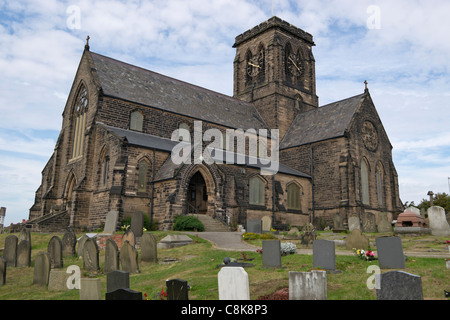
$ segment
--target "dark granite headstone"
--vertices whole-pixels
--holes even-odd
[[[172,280],[168,280],[166,281],[167,293],[167,300],[188,300],[188,282],[183,280],[178,279],[174,279]]]
[[[377,296],[377,300],[423,300],[423,294],[421,276],[414,275],[401,271],[390,271],[390,272],[379,274],[379,289],[376,290]]]
[[[262,232],[262,220],[247,220],[247,226],[246,231],[249,233],[254,233],[261,234]]]
[[[50,240],[48,244],[48,252],[50,260],[51,267],[54,268],[62,268],[63,266],[63,260],[62,243],[61,239],[57,236],[53,236]]]
[[[336,271],[335,258],[335,245],[334,241],[324,240],[315,240],[313,243],[313,266],[315,267],[322,268],[329,271]]]
[[[129,273],[124,271],[118,270],[117,270],[107,273],[107,292],[111,292],[115,291],[119,289],[129,289]]]
[[[0,257],[0,286],[5,285],[6,281],[7,262],[4,258]]]
[[[405,269],[405,259],[402,246],[401,239],[400,237],[381,237],[374,239],[376,240],[376,244],[379,266],[383,269]]]
[[[262,240],[263,262],[263,266],[266,267],[281,267],[281,245],[280,240],[264,240],[263,242]]]
[[[142,292],[138,292],[130,289],[118,289],[112,292],[107,292],[105,295],[105,299],[108,300],[143,300],[142,296]]]

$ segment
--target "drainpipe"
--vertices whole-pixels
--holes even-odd
[[[275,174],[273,174],[272,177],[272,199],[272,226],[274,226],[275,220]]]
[[[314,178],[314,172],[313,153],[313,149],[311,144],[309,144],[310,150],[310,173],[311,177],[312,193],[312,221],[309,222],[313,223],[314,222],[315,214],[315,201]]]
[[[151,189],[150,208],[150,222],[152,225],[153,221],[153,216],[154,190],[155,171],[155,161],[156,157],[155,148],[153,148],[153,155],[152,172],[152,176]]]

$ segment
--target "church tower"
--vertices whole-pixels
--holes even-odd
[[[315,62],[312,51],[314,44],[312,35],[276,17],[272,17],[268,20],[236,37],[233,47],[237,49],[234,64],[234,97],[254,104],[261,115],[271,129],[279,129],[281,141],[293,121],[298,114],[318,107],[318,98],[316,94],[315,71]]]

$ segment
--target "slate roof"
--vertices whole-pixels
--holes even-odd
[[[155,149],[160,151],[171,152],[174,146],[180,142],[156,136],[135,131],[117,128],[100,123],[97,123],[112,132],[118,137],[126,139],[129,144],[137,146],[144,147],[151,149]],[[226,151],[233,156],[230,157],[235,160],[234,161],[233,165],[242,165],[259,169],[264,168],[269,169],[269,165],[266,165],[250,157]],[[182,165],[176,165],[168,159],[163,166],[160,171],[156,174],[155,181],[169,179],[173,178],[177,170]],[[290,175],[301,177],[310,178],[310,176],[292,168],[281,163],[278,163],[278,172]],[[213,152],[211,157],[215,160],[220,160],[225,164],[227,158],[223,156],[222,152]]]
[[[329,104],[298,115],[293,122],[280,144],[280,149],[285,149],[334,138],[343,136],[345,132],[348,128],[353,117],[356,111],[361,104],[365,97],[366,93]]]
[[[252,104],[172,78],[89,51],[92,58],[99,81],[104,95],[121,99],[168,111],[232,128],[240,128],[246,130],[250,128],[259,129],[263,128],[268,129],[267,125]]]

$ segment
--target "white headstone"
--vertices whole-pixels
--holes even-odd
[[[320,271],[314,270],[311,272],[289,272],[289,300],[327,300],[327,288],[326,271]]]
[[[432,235],[439,236],[450,236],[450,227],[448,223],[446,218],[445,211],[442,207],[437,206],[433,206],[428,209],[427,214],[428,212],[429,226],[431,230],[432,234]]]
[[[219,300],[250,300],[249,285],[248,275],[244,268],[240,267],[222,267],[218,275]]]

